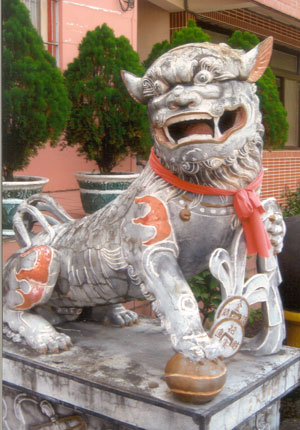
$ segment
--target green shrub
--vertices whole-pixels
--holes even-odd
[[[70,104],[64,84],[62,74],[56,65],[55,60],[45,49],[41,38],[33,26],[31,22],[27,8],[20,0],[3,0],[2,15],[2,85],[3,101],[2,118],[3,140],[3,175],[5,180],[13,180],[13,171],[24,169],[29,163],[31,157],[35,156],[40,148],[44,146],[45,142],[49,139],[52,144],[56,143],[62,132],[69,114]]]
[[[170,45],[172,49],[178,46],[189,43],[195,43],[210,42],[210,36],[206,33],[199,27],[198,27],[196,23],[193,19],[189,19],[188,22],[187,27],[180,30],[174,32],[171,43]]]
[[[184,44],[191,43],[195,43],[210,42],[210,36],[206,33],[199,27],[197,25],[194,20],[190,19],[186,28],[183,28],[179,31],[175,31],[173,35],[171,43],[166,40],[162,42],[156,43],[153,47],[147,59],[143,63],[144,67],[147,68],[160,56],[171,49]]]
[[[300,184],[299,184],[294,192],[293,192],[288,188],[287,187],[283,195],[285,202],[282,206],[283,213],[284,217],[288,217],[298,215],[300,214]]]
[[[261,321],[263,317],[262,310],[261,308],[256,309],[250,308],[249,319],[248,318],[249,324],[253,324],[257,321]]]
[[[197,302],[201,302],[202,306],[200,310],[203,316],[203,322],[203,327],[207,321],[213,321],[214,315],[217,308],[221,302],[221,297],[219,284],[217,280],[212,276],[209,270],[206,270],[201,273],[191,278],[188,282],[195,296]]]
[[[266,149],[276,149],[283,148],[288,138],[288,130],[289,126],[286,117],[287,117],[287,113],[280,100],[275,77],[270,67],[268,67],[262,77],[256,82],[257,86],[257,91],[260,101],[260,107],[263,117],[263,123],[265,128],[264,141],[264,145]],[[243,33],[239,30],[234,32],[227,42],[233,48],[248,51],[258,44],[260,41],[256,35],[246,32]]]
[[[109,173],[120,160],[130,153],[146,157],[150,150],[151,140],[145,106],[137,104],[129,95],[119,72],[124,69],[137,75],[143,75],[144,70],[139,61],[138,55],[124,36],[115,37],[113,30],[104,24],[92,31],[88,31],[79,46],[78,57],[74,59],[65,72],[66,83],[72,105],[70,118],[67,124],[65,137],[68,145],[77,147],[78,155],[83,155],[88,160],[95,160],[101,173]]]
[[[170,50],[172,48],[171,47],[170,43],[166,40],[163,41],[155,44],[154,45],[150,53],[146,60],[143,63],[143,65],[145,69],[148,69],[154,61],[166,52]]]

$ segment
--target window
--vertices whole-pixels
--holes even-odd
[[[23,0],[23,1],[29,10],[32,23],[39,33],[40,33],[40,0]]]
[[[289,132],[287,146],[296,147],[299,145],[299,121],[298,123],[299,115],[298,111],[299,109],[299,92],[298,94],[299,83],[295,80],[285,79],[285,104],[284,104],[287,111],[288,112],[287,119],[289,123]]]
[[[34,26],[37,30],[41,36],[48,51],[55,57],[58,65],[59,56],[58,47],[59,49],[58,40],[59,40],[58,33],[58,0],[22,0],[29,10],[31,19]]]

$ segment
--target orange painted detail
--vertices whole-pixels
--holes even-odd
[[[49,278],[49,269],[52,258],[52,251],[50,247],[42,245],[43,246],[37,246],[22,254],[21,253],[21,257],[24,257],[33,252],[36,252],[36,260],[32,268],[26,269],[22,269],[15,275],[17,280],[20,281],[25,280],[29,285],[29,290],[26,294],[22,289],[17,289],[16,292],[21,295],[23,299],[23,303],[15,306],[15,309],[25,310],[30,308],[36,304],[40,302],[44,294]]]
[[[171,226],[169,222],[169,217],[166,209],[162,201],[156,197],[148,195],[143,197],[134,199],[136,203],[147,203],[151,208],[149,212],[143,217],[137,218],[132,221],[136,224],[141,224],[147,226],[155,227],[156,231],[154,235],[151,239],[143,243],[146,245],[151,245],[162,241],[169,237],[171,230]]]
[[[49,267],[52,257],[52,251],[50,247],[43,245],[41,246],[37,246],[32,248],[28,251],[20,255],[24,257],[33,252],[36,252],[37,254],[36,260],[33,267],[29,269],[21,269],[16,275],[17,280],[32,280],[38,282],[45,283],[48,281],[49,273]]]

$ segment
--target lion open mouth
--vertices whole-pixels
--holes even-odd
[[[168,119],[163,129],[155,129],[155,133],[158,141],[161,143],[168,143],[173,145],[181,145],[195,143],[222,143],[234,132],[245,125],[247,116],[245,109],[243,107],[239,107],[232,110],[225,110],[223,115],[219,117],[213,117],[206,113],[191,113],[174,116]]]

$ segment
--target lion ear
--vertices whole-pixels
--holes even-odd
[[[272,53],[273,45],[273,37],[270,36],[247,53],[242,56],[242,68],[244,72],[246,80],[249,82],[255,82],[262,76],[266,69],[270,61]]]
[[[121,76],[128,91],[130,95],[133,99],[139,103],[144,104],[148,103],[147,102],[144,96],[143,97],[142,84],[142,78],[140,78],[133,74],[124,70],[121,71]]]

